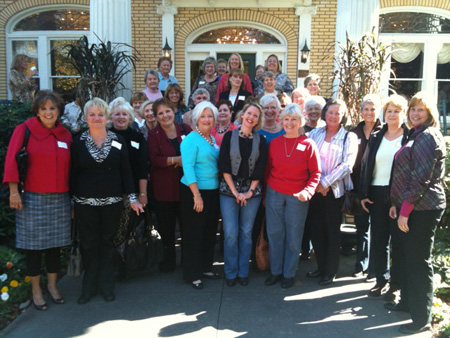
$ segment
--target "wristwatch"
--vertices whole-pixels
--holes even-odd
[[[252,192],[253,195],[255,195],[255,190],[251,188],[250,187],[249,191]]]

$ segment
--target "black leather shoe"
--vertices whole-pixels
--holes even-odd
[[[281,287],[287,289],[285,288],[289,288],[293,286],[295,281],[295,278],[284,278],[281,283]]]
[[[81,295],[78,299],[77,303],[81,305],[83,305],[89,302],[91,298],[91,295]]]
[[[300,260],[302,261],[306,261],[310,260],[310,256],[309,252],[303,252],[300,256]]]
[[[385,293],[386,289],[385,291],[386,286],[385,285],[381,285],[377,284],[369,290],[368,295],[372,297],[376,297],[380,296],[380,295]]]
[[[249,281],[248,277],[238,277],[238,279],[237,279],[240,285],[245,286],[247,286],[249,282]]]
[[[273,285],[279,281],[283,280],[282,279],[282,275],[281,274],[279,275],[270,275],[265,281],[265,285],[269,285],[267,286]]]
[[[318,270],[313,271],[309,272],[305,275],[310,278],[315,278],[320,277],[324,274]]]
[[[414,334],[426,331],[429,331],[431,328],[431,324],[425,324],[427,325],[420,327],[418,327],[412,323],[410,324],[406,324],[402,325],[399,327],[399,331],[406,334]]]
[[[232,287],[234,287],[236,285],[237,279],[235,278],[231,279],[226,279],[226,282],[227,286]]]
[[[384,307],[390,311],[408,312],[410,312],[409,311],[406,305],[402,302],[400,302],[396,304],[391,302],[389,302],[384,304]]]
[[[213,279],[215,280],[220,279],[222,278],[220,274],[219,273],[211,272],[204,272],[203,274],[203,278],[209,279]]]
[[[105,294],[103,297],[106,302],[111,302],[115,300],[115,296],[114,293],[107,293],[109,294]]]
[[[331,275],[333,276],[325,276],[320,279],[318,283],[319,285],[324,286],[331,284],[334,280],[335,279],[335,275]]]

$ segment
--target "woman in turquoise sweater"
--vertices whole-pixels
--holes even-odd
[[[192,122],[195,130],[185,137],[180,146],[184,175],[181,180],[180,197],[182,217],[184,221],[183,238],[183,276],[196,289],[203,289],[202,278],[219,279],[219,274],[211,272],[214,258],[214,246],[219,214],[219,195],[218,164],[219,148],[210,132],[217,121],[218,112],[215,106],[209,102],[204,101],[197,105],[192,114]]]

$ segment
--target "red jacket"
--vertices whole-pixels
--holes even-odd
[[[170,201],[174,202],[180,200],[180,196],[179,192],[181,175],[179,167],[171,166],[167,166],[167,158],[177,156],[174,147],[163,129],[159,125],[148,132],[148,143],[149,155],[151,166],[151,172],[150,176],[152,188],[153,196],[157,201]],[[192,129],[188,126],[184,124],[184,130],[182,125],[175,123],[178,142],[181,143],[182,139],[181,135],[186,135],[190,133]]]
[[[217,91],[216,98],[216,104],[219,100],[220,94],[221,93],[230,89],[227,85],[229,75],[230,74],[226,73],[222,75],[221,75]],[[244,75],[244,85],[243,90],[250,92],[253,96],[253,90],[251,81],[249,77],[245,72]]]
[[[5,168],[3,180],[4,184],[10,182],[19,182],[17,163],[15,157],[22,147],[25,130],[25,123],[30,131],[30,137],[27,144],[28,160],[27,174],[25,181],[24,190],[29,192],[54,193],[69,192],[70,150],[72,142],[72,136],[57,120],[55,128],[51,129],[45,128],[40,122],[37,117],[34,117],[16,127],[10,141],[5,162]]]

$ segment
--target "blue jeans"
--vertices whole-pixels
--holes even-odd
[[[282,274],[286,278],[291,278],[295,277],[297,267],[300,253],[305,222],[309,206],[309,202],[301,202],[296,197],[277,192],[267,185],[266,198],[266,225],[269,243],[270,268],[272,275],[278,275]]]
[[[237,203],[235,198],[223,195],[220,195],[220,204],[223,222],[224,242],[224,270],[227,279],[233,279],[237,277],[247,277],[249,272],[249,262],[252,245],[252,230],[257,211],[261,201],[261,197],[255,197],[247,200],[247,205],[242,207]]]

